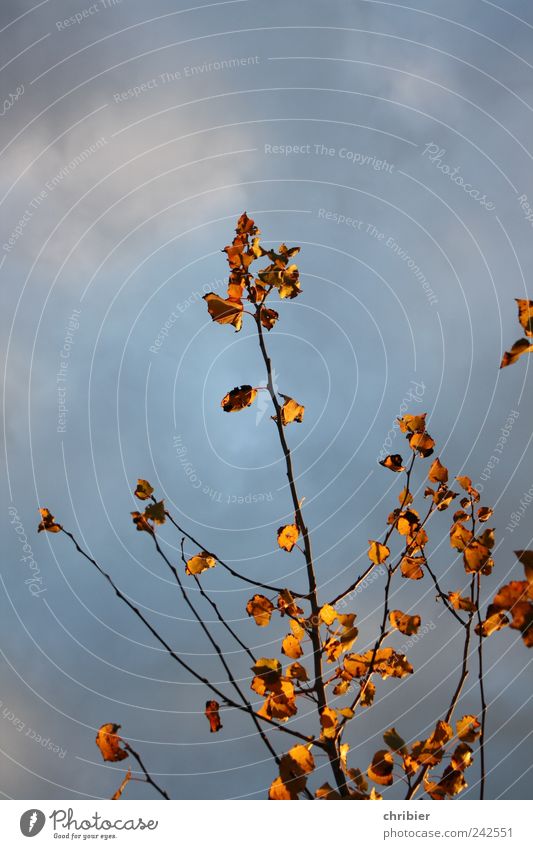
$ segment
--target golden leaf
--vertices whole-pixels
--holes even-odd
[[[383,736],[384,742],[389,748],[402,754],[406,754],[407,752],[405,741],[399,736],[394,727],[392,727],[385,732]]]
[[[165,523],[166,519],[165,509],[164,504],[164,500],[148,505],[144,511],[144,515],[147,520],[150,520],[159,525]]]
[[[406,415],[402,418],[398,418],[400,429],[403,433],[419,433],[421,434],[425,432],[426,422],[425,422],[427,414],[425,413],[421,415]]]
[[[448,599],[455,610],[462,610],[473,613],[476,612],[477,608],[476,606],[469,598],[461,596],[460,591],[455,592],[448,592]]]
[[[384,467],[396,473],[399,473],[406,470],[403,465],[403,461],[401,455],[397,454],[387,456],[384,460],[378,462]]]
[[[337,613],[333,607],[328,604],[322,606],[319,612],[319,617],[324,624],[328,626],[332,625],[337,617]]]
[[[504,368],[513,364],[524,354],[533,351],[533,345],[528,342],[524,337],[515,342],[510,350],[504,352],[500,366],[500,368]]]
[[[279,659],[263,658],[259,658],[256,662],[252,669],[258,679],[262,681],[267,690],[279,689],[281,679],[282,667]]]
[[[425,564],[425,557],[414,557],[404,556],[401,562],[400,566],[403,577],[413,580],[419,580],[425,576],[421,566]]]
[[[304,667],[298,662],[293,662],[295,663],[290,664],[286,671],[289,678],[302,682],[306,682],[309,681],[308,673]]]
[[[490,549],[483,545],[477,540],[472,540],[464,549],[463,554],[465,569],[467,573],[479,572],[486,566],[487,562],[490,558]]]
[[[219,712],[220,708],[219,703],[215,700],[207,700],[205,710],[205,715],[209,723],[211,733],[216,733],[223,727],[220,718]]]
[[[424,777],[424,788],[430,797],[436,800],[441,800],[448,796],[455,796],[468,786],[462,772],[454,769],[451,767],[447,767],[438,783],[432,782],[426,774]]]
[[[303,609],[296,604],[292,595],[288,589],[283,589],[280,593],[278,599],[277,606],[282,617],[286,614],[290,616],[296,616],[303,613]]]
[[[486,522],[492,516],[494,511],[491,507],[479,507],[477,515],[480,522]]]
[[[337,731],[337,716],[336,711],[326,706],[320,713],[320,722],[322,730],[322,736],[327,739],[334,739]]]
[[[420,456],[425,458],[431,456],[433,453],[435,442],[427,432],[421,433],[418,432],[411,435],[409,439],[409,444],[412,450],[417,452]]]
[[[283,639],[281,652],[292,659],[298,659],[303,655],[303,651],[301,647],[300,643],[291,633]]]
[[[104,760],[114,762],[120,761],[128,757],[128,753],[125,749],[121,748],[122,739],[117,733],[121,726],[114,723],[108,723],[101,726],[98,731],[96,737],[96,744],[100,750]]]
[[[475,715],[466,715],[456,722],[456,734],[459,739],[467,743],[475,742],[479,737],[481,733],[481,726]]]
[[[132,520],[136,526],[137,531],[143,531],[154,535],[154,530],[152,525],[147,521],[146,517],[143,512],[142,514],[137,511],[131,512]]]
[[[279,393],[285,400],[281,408],[281,420],[283,427],[294,421],[301,423],[303,420],[305,409],[303,405],[301,405],[293,399],[288,396]]]
[[[473,537],[472,533],[460,522],[455,522],[450,529],[450,546],[459,551],[463,551],[472,539]]]
[[[242,385],[240,388],[236,387],[225,395],[221,402],[221,406],[225,412],[231,412],[240,411],[250,406],[254,401],[257,395],[257,390],[249,385]]]
[[[444,466],[440,462],[439,458],[436,458],[432,464],[429,470],[428,475],[428,479],[433,482],[444,483],[446,484],[448,481],[448,469]]]
[[[354,677],[359,678],[364,676],[369,672],[373,657],[374,659],[372,672],[380,675],[384,680],[388,677],[401,678],[413,673],[413,668],[404,655],[394,651],[392,648],[383,648],[377,650],[374,655],[373,649],[368,651],[364,654],[353,654],[347,655],[344,659],[343,665],[344,673],[350,678]]]
[[[306,633],[304,628],[300,623],[300,622],[295,619],[291,619],[289,625],[290,623],[290,628],[294,637],[299,641],[300,641],[304,638]]]
[[[390,556],[390,549],[385,545],[373,540],[369,540],[369,545],[368,556],[372,563],[378,565],[384,562]]]
[[[288,552],[291,552],[298,539],[299,533],[297,526],[294,524],[279,527],[277,534],[277,540],[279,547]]]
[[[527,337],[533,337],[533,301],[522,299],[515,299],[518,306],[518,317],[519,321],[522,326]]]
[[[370,765],[367,770],[367,775],[373,782],[383,786],[390,786],[393,782],[393,775],[394,759],[390,752],[386,750],[379,750],[374,756]]]
[[[203,296],[207,303],[209,313],[214,321],[221,324],[232,324],[238,332],[241,328],[242,324],[243,305],[240,301],[226,300],[222,298],[214,293],[209,293]]]
[[[361,692],[359,704],[363,707],[368,707],[372,705],[374,700],[376,689],[375,685],[370,681],[361,684],[360,692]]]
[[[154,491],[153,487],[151,486],[149,482],[143,479],[138,479],[137,486],[133,494],[140,500],[145,500],[149,499],[152,495]]]
[[[338,792],[331,787],[327,782],[316,790],[315,798],[319,800],[340,800],[341,798]]]
[[[273,800],[277,801],[284,800],[298,800],[298,794],[290,787],[284,784],[283,780],[278,776],[272,783],[270,787],[268,796],[269,800]]]
[[[472,757],[473,751],[467,743],[461,742],[456,748],[451,757],[451,764],[454,769],[463,772],[464,770],[472,765]]]
[[[260,627],[265,627],[269,625],[272,613],[275,608],[271,601],[263,595],[259,594],[255,594],[247,603],[246,607],[246,611],[249,616],[253,616],[256,624]]]
[[[475,630],[476,634],[486,637],[490,636],[493,633],[500,630],[510,623],[506,615],[501,610],[488,615],[485,620],[481,622],[481,626],[476,624]]]
[[[195,575],[201,574],[201,573],[216,566],[216,557],[208,552],[203,551],[188,560],[186,564],[186,574]]]
[[[41,517],[41,521],[38,526],[38,532],[45,531],[52,533],[57,533],[62,530],[62,526],[56,523],[54,517],[47,508],[40,508],[39,510]]]
[[[410,636],[417,633],[421,623],[421,619],[419,615],[410,616],[399,610],[394,610],[389,613],[389,618],[392,626],[405,635]]]

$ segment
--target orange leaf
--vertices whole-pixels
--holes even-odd
[[[206,702],[205,715],[208,720],[210,727],[210,733],[216,733],[223,727],[220,718],[219,711],[220,707],[218,702],[215,700],[210,700]]]
[[[96,743],[100,750],[104,760],[114,762],[120,761],[128,757],[128,752],[120,746],[122,739],[117,733],[121,726],[114,723],[108,723],[101,726],[98,731],[96,737]]]
[[[298,539],[299,533],[297,526],[293,524],[279,527],[277,534],[277,539],[279,547],[288,552],[291,552]]]

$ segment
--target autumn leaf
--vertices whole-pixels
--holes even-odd
[[[131,770],[129,768],[124,778],[119,787],[115,792],[111,798],[111,800],[119,800],[121,797],[125,788],[132,777]]]
[[[465,569],[466,573],[476,573],[482,571],[490,559],[490,549],[477,540],[472,540],[464,549],[463,554]]]
[[[513,364],[524,354],[533,351],[533,344],[530,344],[525,338],[521,338],[514,343],[510,350],[504,352],[500,366],[500,368],[504,368]]]
[[[133,494],[140,500],[145,500],[149,499],[152,495],[154,491],[153,487],[151,486],[149,482],[143,479],[138,479],[137,486]]]
[[[39,510],[41,517],[41,521],[38,526],[38,532],[45,531],[52,533],[57,533],[62,530],[62,526],[56,523],[54,517],[47,508],[40,508]]]
[[[509,621],[506,615],[502,611],[497,611],[487,616],[487,618],[475,627],[476,634],[487,637],[509,624]]]
[[[489,520],[495,511],[490,507],[479,507],[477,515],[478,515],[478,520],[483,523]]]
[[[259,594],[255,594],[247,603],[246,607],[246,611],[249,616],[253,616],[256,624],[260,627],[265,627],[269,625],[272,613],[275,608],[271,601],[263,595]]]
[[[427,414],[426,413],[419,415],[407,415],[397,419],[399,423],[400,429],[403,433],[409,433],[413,434],[416,433],[423,434],[425,431]]]
[[[370,707],[373,703],[375,695],[376,689],[375,685],[371,681],[367,681],[366,683],[362,682],[360,689],[360,698],[359,702],[362,707]]]
[[[384,467],[396,473],[401,473],[399,472],[405,471],[405,469],[401,455],[397,454],[387,456],[384,460],[378,462]]]
[[[487,611],[487,619],[484,624],[492,622],[495,617],[504,616],[503,611],[507,611],[511,617],[510,627],[520,631],[524,642],[527,647],[533,647],[533,585],[528,581],[512,581],[498,591]],[[504,625],[508,622],[506,616]]]
[[[199,554],[194,556],[187,561],[186,566],[186,574],[193,575],[198,575],[209,569],[216,567],[216,557],[208,552],[202,550]]]
[[[401,678],[413,673],[413,668],[404,655],[394,651],[392,648],[383,648],[377,650],[375,653],[371,650],[363,654],[352,654],[348,655],[344,658],[343,667],[344,674],[349,678],[360,678],[366,675],[369,671],[373,660],[372,672],[380,675],[384,680],[388,677]]]
[[[271,330],[279,319],[279,315],[277,311],[264,307],[261,308],[260,317],[261,323],[267,330]]]
[[[303,655],[303,651],[301,647],[300,643],[291,633],[283,639],[281,652],[292,659],[297,659]]]
[[[515,299],[518,306],[518,319],[524,330],[524,332],[527,337],[533,337],[533,301],[524,299]]]
[[[455,796],[467,787],[463,772],[456,770],[449,766],[444,772],[442,777],[439,782],[433,782],[426,774],[424,777],[424,789],[433,800],[441,800],[448,796]]]
[[[301,423],[303,420],[305,410],[304,406],[299,404],[293,399],[288,396],[279,393],[285,400],[281,408],[281,420],[283,427],[294,421]]]
[[[341,797],[338,791],[334,790],[328,782],[326,782],[317,789],[314,797],[318,800],[340,800]]]
[[[100,750],[105,761],[118,762],[128,757],[128,753],[125,749],[121,748],[122,739],[117,733],[121,726],[114,723],[108,723],[101,726],[98,731],[96,737],[96,744]]]
[[[322,606],[319,612],[319,618],[324,624],[328,626],[332,625],[337,617],[337,613],[333,607],[328,604]]]
[[[136,527],[137,531],[146,532],[154,535],[154,529],[147,519],[144,513],[136,511],[131,512],[132,520]]]
[[[277,606],[280,612],[280,616],[284,616],[286,614],[290,616],[297,616],[303,613],[302,608],[297,605],[291,593],[288,589],[282,589],[278,598]]]
[[[421,623],[421,619],[419,615],[410,616],[399,610],[392,610],[389,614],[391,625],[405,635],[410,636],[417,633]]]
[[[456,736],[462,741],[470,743],[475,742],[479,737],[481,733],[481,726],[475,715],[466,715],[456,722]]]
[[[240,388],[236,387],[225,395],[221,402],[221,406],[225,412],[231,412],[240,411],[250,406],[254,401],[257,395],[257,390],[249,385],[242,385]]]
[[[423,578],[424,573],[421,567],[425,564],[425,557],[414,557],[404,556],[401,561],[400,566],[403,577],[413,580],[419,580]]]
[[[219,712],[220,708],[219,703],[215,700],[207,700],[205,708],[205,715],[209,723],[211,733],[216,733],[223,727],[220,718]]]
[[[448,469],[444,466],[440,462],[439,458],[436,458],[432,464],[429,470],[428,474],[428,478],[431,482],[440,483],[448,483]]]
[[[406,753],[407,751],[405,742],[396,731],[394,727],[389,729],[384,733],[383,738],[385,743],[389,748],[402,754]]]
[[[448,592],[448,599],[454,609],[474,613],[477,609],[476,605],[468,598],[461,595],[460,591],[455,592]]]
[[[155,525],[156,524],[160,525],[166,522],[166,517],[164,504],[164,500],[148,505],[144,512],[145,519],[153,521]]]
[[[518,550],[514,552],[517,559],[521,562],[524,567],[526,579],[529,584],[533,584],[533,551],[525,550]]]
[[[309,679],[308,674],[305,668],[298,662],[293,662],[295,663],[290,664],[286,671],[288,678],[296,680],[302,682],[307,682]]]
[[[279,801],[284,800],[297,800],[298,796],[297,792],[283,782],[280,776],[274,779],[274,780],[270,786],[268,796],[269,800]]]
[[[234,326],[237,332],[242,328],[242,322],[243,306],[240,301],[226,300],[212,292],[202,296],[207,303],[209,313],[214,321],[221,324],[230,324]]]
[[[418,452],[419,455],[424,458],[431,456],[433,453],[435,442],[427,432],[421,433],[416,432],[409,437],[409,445],[414,452]]]
[[[386,750],[380,750],[374,754],[371,765],[367,768],[367,775],[373,782],[383,786],[390,786],[393,782],[393,775],[394,759],[390,752]]]
[[[334,739],[337,731],[337,716],[336,711],[326,706],[320,713],[320,722],[322,730],[322,736],[326,739]]]
[[[461,522],[455,522],[450,529],[450,546],[461,552],[464,551],[467,546],[473,538],[472,532],[465,527]]]
[[[291,552],[297,541],[299,536],[299,532],[297,526],[293,524],[279,527],[277,534],[277,540],[279,547],[288,552]]]
[[[373,540],[369,540],[369,545],[368,556],[372,563],[378,565],[384,562],[390,556],[390,549],[385,545]]]
[[[463,742],[457,746],[452,755],[451,762],[453,769],[464,772],[464,770],[472,765],[472,757],[473,751],[467,743]]]

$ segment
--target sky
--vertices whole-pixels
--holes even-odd
[[[146,534],[137,534],[131,520],[136,478],[147,478],[185,529],[241,572],[276,585],[306,586],[303,557],[277,549],[275,530],[292,519],[281,448],[262,392],[255,407],[233,416],[222,412],[219,401],[232,386],[265,384],[264,367],[249,324],[239,333],[211,322],[201,295],[224,291],[227,267],[223,253],[242,210],[255,219],[268,246],[300,245],[301,297],[279,303],[280,321],[267,337],[278,389],[306,405],[304,422],[287,428],[306,520],[312,532],[320,596],[328,602],[366,568],[368,540],[381,538],[401,482],[377,464],[383,453],[406,451],[394,422],[401,411],[426,412],[438,454],[453,474],[469,474],[495,512],[496,566],[484,589],[484,608],[501,585],[523,576],[512,551],[531,546],[530,516],[520,505],[532,487],[531,368],[527,358],[500,372],[501,352],[520,336],[514,299],[531,296],[532,160],[533,15],[526,0],[430,0],[406,4],[376,0],[190,2],[176,7],[167,0],[5,1],[0,11],[2,54],[0,274],[3,412],[0,658],[0,794],[7,799],[109,798],[124,771],[103,762],[93,740],[102,723],[116,722],[173,798],[264,798],[276,769],[240,715],[225,709],[221,733],[210,736],[203,712],[208,692],[173,663],[63,535],[37,534],[38,508],[46,505],[188,660],[226,688],[225,675]],[[358,715],[350,730],[351,764],[364,770],[392,724],[407,740],[420,739],[447,706],[458,678],[461,635],[427,579],[395,583],[393,604],[422,616],[421,638],[405,651],[416,670],[413,679],[380,683],[375,707]],[[487,639],[488,755],[487,798],[531,797],[531,656],[514,630]],[[251,590],[217,568],[204,582],[258,656],[277,657],[284,624],[259,630],[244,612]],[[465,585],[463,566],[448,544],[449,513],[441,514],[429,534],[434,568],[447,592]],[[380,575],[352,601],[360,631],[356,651],[370,646],[380,620],[384,581]],[[213,630],[247,688],[250,662],[214,623]],[[460,698],[459,715],[480,710],[474,673]],[[167,525],[159,532],[167,553],[179,564],[181,536]],[[477,798],[479,773],[474,765],[465,796]],[[423,505],[424,472],[418,471],[414,483]],[[143,798],[144,785],[132,784],[127,796]],[[283,753],[286,737],[274,731],[275,746]]]

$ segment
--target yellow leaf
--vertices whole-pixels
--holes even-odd
[[[410,616],[399,610],[392,610],[389,614],[391,625],[405,635],[410,636],[417,633],[421,623],[421,619],[419,615]]]
[[[303,655],[303,651],[301,647],[300,643],[292,634],[288,634],[284,639],[282,643],[282,653],[289,657],[293,659],[297,659]]]
[[[216,557],[208,552],[203,551],[188,560],[186,564],[186,574],[197,575],[203,573],[203,572],[216,566]]]
[[[515,299],[518,306],[518,317],[519,321],[522,326],[527,337],[533,337],[533,301],[522,299]]]
[[[472,539],[472,533],[460,522],[455,522],[450,529],[450,546],[459,551],[463,551]]]
[[[128,757],[128,753],[125,749],[121,748],[122,739],[117,733],[121,726],[114,723],[108,723],[101,726],[98,731],[96,737],[96,744],[100,750],[104,760],[114,762],[120,761]]]
[[[283,800],[298,800],[298,794],[288,786],[284,784],[283,780],[278,776],[271,784],[268,797],[269,799],[278,801]]]
[[[463,554],[465,569],[467,573],[479,572],[486,566],[487,562],[490,558],[490,551],[487,547],[483,545],[477,540],[472,540],[464,549]]]
[[[368,776],[373,782],[383,786],[390,786],[393,782],[393,775],[394,759],[390,752],[386,750],[381,750],[376,752],[367,771]]]
[[[448,598],[452,606],[457,610],[462,610],[473,613],[476,612],[477,608],[476,606],[469,598],[461,596],[460,591],[455,592],[448,592]]]
[[[418,452],[421,457],[429,457],[433,452],[435,442],[428,433],[418,433],[418,432],[411,435],[409,439],[409,444],[412,450]]]
[[[524,354],[533,351],[533,345],[528,342],[524,337],[515,342],[509,351],[504,352],[500,366],[500,368],[504,368],[513,364]]]
[[[322,730],[322,736],[327,739],[335,739],[337,728],[337,716],[336,711],[326,706],[320,713],[320,722]]]
[[[463,772],[467,768],[472,765],[472,757],[473,751],[467,743],[463,742],[458,745],[452,755],[451,762],[453,769]]]
[[[41,517],[41,521],[38,527],[38,532],[45,531],[53,533],[61,532],[62,528],[59,524],[56,523],[54,517],[47,508],[40,508],[39,510]]]
[[[255,594],[247,603],[246,607],[246,611],[249,616],[253,616],[256,624],[260,627],[265,627],[269,625],[271,617],[271,615],[275,608],[271,601],[263,595],[259,594]]]
[[[432,464],[429,471],[428,475],[428,479],[433,482],[444,483],[448,483],[448,469],[444,466],[440,462],[439,458],[436,458]]]
[[[480,724],[475,715],[466,715],[456,722],[456,734],[459,739],[465,742],[474,742],[479,738],[481,731]]]
[[[403,433],[424,433],[426,425],[425,421],[427,414],[419,415],[406,415],[402,418],[398,418],[400,429]]]
[[[207,303],[209,313],[214,321],[221,324],[230,324],[234,326],[237,332],[241,329],[243,308],[242,302],[229,299],[225,300],[214,293],[209,293],[203,296]]]
[[[509,621],[506,615],[502,611],[497,611],[486,618],[480,625],[476,625],[475,630],[476,634],[487,637],[503,628],[509,624]]]
[[[405,556],[401,561],[400,566],[403,577],[413,580],[419,580],[423,578],[424,574],[421,566],[425,564],[425,557],[413,557]]]
[[[403,461],[401,455],[397,454],[387,456],[384,460],[378,462],[384,467],[396,473],[399,473],[406,470],[403,465]]]
[[[145,518],[152,521],[156,524],[160,525],[166,522],[166,517],[164,504],[164,501],[160,501],[153,504],[147,506],[144,512]]]
[[[134,493],[137,498],[141,500],[146,500],[151,497],[154,491],[153,487],[151,486],[149,482],[143,479],[138,479],[137,486]]]
[[[280,394],[285,400],[281,408],[281,420],[283,427],[294,421],[301,423],[303,420],[305,410],[304,406],[299,404],[293,399],[281,393]]]
[[[221,402],[221,406],[225,412],[231,412],[240,411],[245,408],[251,406],[257,395],[257,390],[249,385],[242,385],[240,388],[236,387],[225,395]]]
[[[307,682],[309,679],[308,674],[305,668],[298,662],[293,662],[295,663],[290,664],[286,671],[289,678],[302,682]]]
[[[337,613],[333,607],[329,604],[325,604],[319,611],[319,617],[323,623],[328,626],[332,625],[337,617]]]
[[[359,704],[363,707],[368,707],[372,705],[374,700],[376,689],[375,685],[369,680],[365,683],[362,683],[360,689],[360,699]]]
[[[385,545],[373,540],[369,540],[370,547],[368,551],[368,557],[374,564],[378,565],[384,562],[390,556],[390,549]]]
[[[300,642],[305,636],[305,630],[300,623],[294,619],[290,619],[290,626],[293,636]]]
[[[318,788],[315,795],[316,799],[321,800],[340,800],[341,798],[338,792],[331,787],[327,782]]]
[[[279,547],[288,552],[291,552],[298,539],[299,533],[297,526],[293,524],[279,527],[277,534],[277,540]]]

